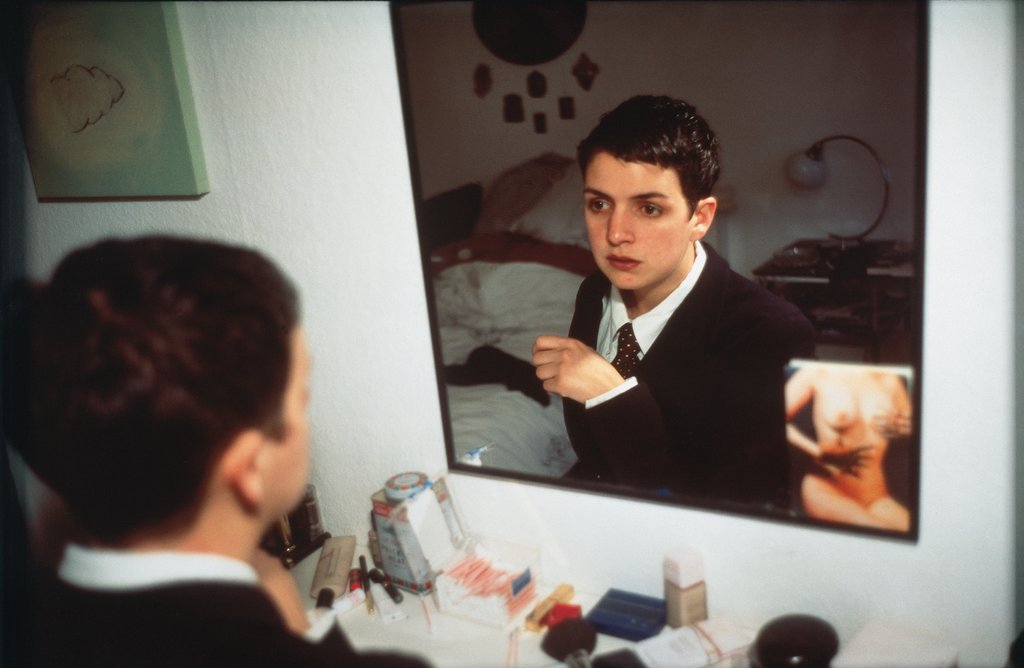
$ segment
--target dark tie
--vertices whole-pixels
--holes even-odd
[[[623,378],[628,378],[634,375],[636,367],[639,362],[639,355],[640,349],[634,334],[632,324],[627,322],[618,330],[618,350],[612,364]]]

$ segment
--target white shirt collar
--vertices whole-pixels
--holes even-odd
[[[87,547],[72,544],[66,548],[59,570],[60,577],[67,583],[94,590],[120,591],[186,582],[209,581],[252,584],[258,584],[258,578],[253,568],[245,562],[219,555],[187,552],[135,552]]]
[[[666,325],[668,320],[693,289],[706,263],[707,254],[699,241],[695,243],[695,258],[694,263],[684,280],[663,300],[650,311],[630,321],[621,294],[614,285],[605,300],[598,340],[598,351],[609,360],[614,358],[617,348],[617,333],[619,328],[627,322],[633,322],[634,333],[641,350],[641,357],[649,349]]]

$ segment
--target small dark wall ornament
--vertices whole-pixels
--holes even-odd
[[[492,84],[491,69],[485,64],[481,63],[475,69],[473,74],[474,92],[477,97],[482,98],[486,96],[491,90]]]
[[[525,119],[525,113],[521,96],[514,94],[506,94],[503,99],[503,118],[506,123],[522,123]]]
[[[531,98],[541,98],[545,96],[547,92],[547,83],[546,78],[540,71],[532,71],[527,78],[527,91]]]
[[[583,90],[590,91],[599,69],[599,68],[585,53],[581,53],[573,67],[572,73]]]
[[[475,0],[473,4],[472,19],[477,36],[490,52],[504,61],[520,65],[535,65],[551,61],[566,52],[575,42],[582,31],[586,16],[586,0],[518,0],[514,2]]]
[[[535,133],[540,134],[546,134],[547,130],[547,124],[546,115],[543,113],[535,113],[533,116],[533,124]]]
[[[571,120],[575,118],[575,109],[574,98],[570,96],[564,96],[558,98],[559,118],[566,120]]]

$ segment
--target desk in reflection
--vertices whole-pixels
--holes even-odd
[[[911,361],[914,265],[912,248],[907,242],[886,240],[845,243],[829,240],[809,239],[795,242],[778,251],[752,271],[759,283],[801,308],[817,329],[819,346],[839,346],[860,350],[862,361],[881,363],[907,363]],[[821,354],[825,359],[834,355]]]

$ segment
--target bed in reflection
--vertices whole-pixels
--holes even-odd
[[[588,245],[582,211],[582,181],[572,158],[546,153],[511,168],[485,185],[470,183],[427,199],[421,209],[422,233],[430,269],[455,459],[465,463],[544,476],[560,476],[576,462],[563,423],[561,398],[543,390],[530,363],[534,339],[541,333],[566,334],[571,320],[577,288],[585,275],[595,269]]]

